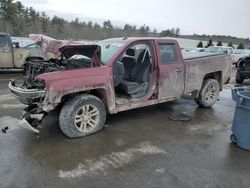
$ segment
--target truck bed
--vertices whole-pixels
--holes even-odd
[[[186,60],[190,60],[200,58],[215,56],[224,55],[224,54],[219,53],[203,52],[188,52],[182,51],[183,59]]]
[[[185,89],[184,93],[186,94],[200,89],[202,85],[204,79],[204,75],[211,73],[217,72],[221,73],[222,78],[221,81],[221,86],[223,84],[230,78],[231,72],[232,59],[231,56],[223,54],[202,54],[202,52],[200,56],[186,57],[184,60],[186,69],[185,84]]]

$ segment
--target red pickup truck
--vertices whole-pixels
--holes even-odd
[[[225,83],[230,79],[232,60],[229,55],[221,54],[205,55],[201,53],[200,57],[191,57],[184,59],[180,48],[176,40],[164,38],[114,38],[101,41],[93,45],[68,45],[60,48],[61,58],[57,60],[41,61],[29,62],[26,68],[26,78],[22,86],[19,86],[13,81],[9,83],[9,87],[12,93],[23,103],[27,105],[20,123],[21,125],[34,131],[39,132],[38,126],[46,114],[50,111],[56,108],[60,108],[59,125],[63,133],[70,138],[81,137],[94,133],[102,129],[105,123],[106,118],[106,114],[111,114],[127,110],[151,105],[161,103],[179,98],[186,94],[191,93],[196,103],[202,107],[210,107],[217,101],[220,91]]]

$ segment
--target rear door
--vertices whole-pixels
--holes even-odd
[[[4,35],[0,35],[0,68],[8,68],[13,67],[13,60],[12,47],[7,39],[8,38]]]
[[[184,77],[185,69],[183,60],[181,54],[180,49],[177,43],[173,41],[167,41],[169,42],[163,41],[159,41],[158,44],[158,52],[159,74],[159,92],[158,90],[159,96],[159,100],[172,99],[172,98],[181,97],[183,93],[184,89]]]

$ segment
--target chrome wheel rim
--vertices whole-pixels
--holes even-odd
[[[87,133],[90,132],[96,128],[99,122],[100,117],[100,113],[98,109],[94,105],[88,104],[89,105],[85,105],[80,108],[79,109],[76,114],[75,119],[75,126],[78,130],[79,131],[83,133]]]
[[[214,85],[210,85],[207,89],[207,91],[205,97],[206,101],[212,101],[216,99],[217,95],[217,87]]]

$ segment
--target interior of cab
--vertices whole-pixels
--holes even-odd
[[[147,95],[149,88],[150,84],[150,77],[152,70],[152,57],[150,47],[148,44],[137,44],[127,49],[122,55],[121,55],[113,66],[114,76],[114,83],[116,95],[116,103],[123,103],[132,99],[139,99]]]

